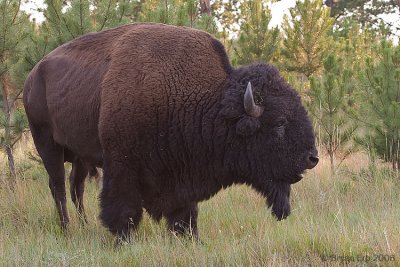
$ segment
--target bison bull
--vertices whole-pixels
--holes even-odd
[[[171,231],[197,233],[198,202],[209,198],[221,189],[236,183],[250,185],[264,196],[277,219],[286,218],[290,212],[289,198],[291,185],[301,179],[303,172],[316,166],[318,159],[312,126],[298,95],[279,74],[276,68],[267,64],[255,64],[236,69],[232,67],[221,43],[208,34],[194,29],[156,24],[131,24],[97,33],[87,34],[59,47],[42,60],[32,71],[26,82],[24,94],[24,102],[35,144],[49,174],[51,188],[56,201],[61,201],[61,208],[65,208],[64,170],[63,165],[65,152],[71,153],[77,161],[103,166],[104,171],[100,219],[112,233],[125,237],[140,223],[143,207],[156,221],[165,216]]]

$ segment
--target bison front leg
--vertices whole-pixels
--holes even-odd
[[[101,211],[100,218],[104,226],[106,227],[122,241],[129,241],[129,235],[131,230],[135,230],[142,218],[142,204],[141,195],[136,184],[135,175],[131,172],[122,164],[105,161],[103,167],[104,172],[103,177],[103,186],[100,198]]]
[[[167,220],[169,229],[173,232],[179,234],[187,234],[194,237],[198,237],[197,224],[198,211],[198,207],[197,203],[191,203],[186,206],[179,208],[170,213],[166,215]]]
[[[85,185],[85,179],[88,173],[87,167],[76,157],[73,162],[70,177],[70,190],[71,198],[77,210],[80,220],[82,224],[87,223],[87,218],[85,213],[83,201],[83,197]]]

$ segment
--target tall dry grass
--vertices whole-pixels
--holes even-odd
[[[376,266],[400,266],[400,178],[385,166],[370,166],[367,155],[359,154],[353,155],[345,161],[335,175],[331,175],[328,157],[323,157],[318,167],[308,173],[302,181],[293,186],[292,203],[292,215],[284,222],[277,222],[266,208],[265,201],[255,192],[246,186],[235,186],[221,192],[210,200],[200,204],[199,227],[201,242],[176,237],[167,231],[164,222],[157,224],[146,215],[131,243],[115,251],[113,236],[102,227],[97,217],[99,213],[97,196],[100,191],[95,184],[88,182],[85,194],[85,201],[89,224],[82,227],[69,197],[69,210],[71,217],[71,224],[67,233],[62,233],[58,224],[58,219],[48,187],[46,174],[43,168],[27,158],[25,147],[16,155],[19,168],[19,176],[12,191],[9,187],[5,158],[1,155],[0,189],[0,266],[189,266],[284,266],[357,265]]]

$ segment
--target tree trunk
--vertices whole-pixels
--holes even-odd
[[[13,148],[9,145],[7,145],[6,149],[6,153],[7,153],[9,169],[12,176],[12,177],[16,177],[15,168],[14,159],[12,149]]]
[[[210,0],[200,0],[200,10],[201,14],[206,14],[210,16],[211,16],[211,9]]]
[[[333,138],[334,138],[332,134],[330,134],[329,137],[329,147],[328,152],[330,159],[331,174],[333,175],[335,173],[334,158],[335,151],[334,150],[334,143]]]
[[[10,103],[8,95],[7,84],[5,80],[5,76],[1,77],[0,77],[2,93],[3,106],[3,110],[5,115],[4,136],[4,142],[5,142],[4,146],[7,154],[8,160],[8,164],[11,175],[15,178],[16,177],[14,160],[12,148],[11,133],[11,111],[12,107]]]

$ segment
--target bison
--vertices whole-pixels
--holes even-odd
[[[96,33],[87,34],[61,46],[44,58],[32,71],[25,84],[24,101],[34,141],[50,177],[50,187],[63,212],[65,207],[64,173],[63,164],[66,154],[74,155],[77,170],[83,170],[82,162],[103,167],[103,187],[100,195],[101,221],[113,234],[125,238],[139,225],[144,208],[156,221],[165,216],[170,230],[180,233],[190,233],[197,235],[198,202],[208,199],[222,189],[234,184],[247,184],[262,194],[278,220],[286,218],[290,212],[289,196],[292,184],[300,181],[305,170],[317,166],[318,157],[312,125],[297,93],[280,75],[276,67],[263,63],[236,68],[232,67],[222,44],[208,33],[190,28],[146,23],[126,25]]]

